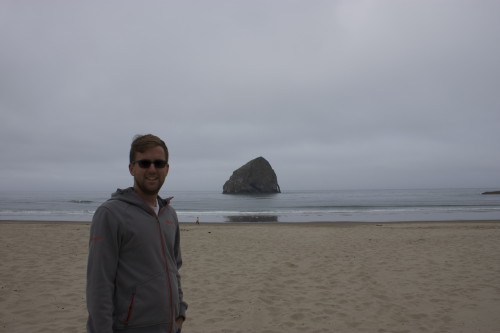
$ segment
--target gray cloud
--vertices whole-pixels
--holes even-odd
[[[264,156],[273,164],[282,189],[437,187],[500,187],[499,149],[500,99],[497,91],[500,84],[500,24],[497,19],[500,3],[493,1],[219,1],[203,1],[106,1],[65,2],[61,1],[3,1],[0,5],[0,148],[2,152],[0,182],[2,189],[107,189],[128,186],[127,155],[131,139],[135,133],[154,133],[167,140],[172,156],[168,185],[172,189],[220,189],[233,170],[254,157]]]

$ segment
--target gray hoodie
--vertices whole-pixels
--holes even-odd
[[[169,201],[158,198],[160,209],[158,216],[135,192],[132,187],[124,190],[117,190],[110,199],[100,206],[96,211],[91,225],[87,274],[87,305],[89,314],[87,328],[88,333],[141,332],[144,328],[148,331],[175,333],[177,329],[175,322],[178,317],[185,317],[187,305],[183,300],[179,270],[182,265],[178,219],[175,210],[169,205]]]

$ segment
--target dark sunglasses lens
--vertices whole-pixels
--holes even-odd
[[[139,167],[147,169],[148,168],[150,168],[151,164],[154,164],[155,168],[159,169],[162,168],[166,167],[167,163],[166,161],[162,160],[157,160],[153,161],[147,160],[140,160],[138,161],[137,162],[139,166]]]
[[[155,160],[154,162],[155,168],[164,168],[167,164],[167,162],[163,160]]]
[[[141,160],[137,161],[137,162],[139,166],[139,167],[144,168],[149,168],[151,166],[152,162],[148,160]]]

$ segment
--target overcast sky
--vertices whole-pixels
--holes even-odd
[[[282,190],[309,189],[358,189],[468,187],[500,188],[500,1],[494,0],[327,0],[293,0],[103,1],[1,0],[0,13],[0,190],[112,190],[133,184],[128,171],[128,151],[134,134],[154,133],[165,140],[170,150],[170,172],[166,183],[167,191],[192,190],[219,190],[235,169],[260,155],[267,159],[275,170]]]

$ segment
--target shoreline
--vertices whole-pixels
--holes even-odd
[[[400,224],[404,225],[413,224],[425,224],[429,223],[434,224],[452,224],[475,223],[500,223],[500,220],[496,219],[488,219],[484,220],[476,219],[464,219],[462,220],[456,219],[450,220],[425,220],[403,221],[379,221],[375,222],[365,221],[314,221],[292,222],[256,222],[252,221],[232,222],[212,222],[206,221],[200,222],[200,225],[222,226],[239,225],[266,225],[270,226],[291,225],[345,225],[343,226],[352,225],[366,225],[387,224],[396,225]],[[18,220],[8,219],[6,220],[0,220],[0,224],[67,224],[90,225],[91,221],[78,221],[64,220],[60,221],[40,220]],[[179,226],[190,225],[196,225],[195,222],[189,221],[190,222],[179,221]]]

